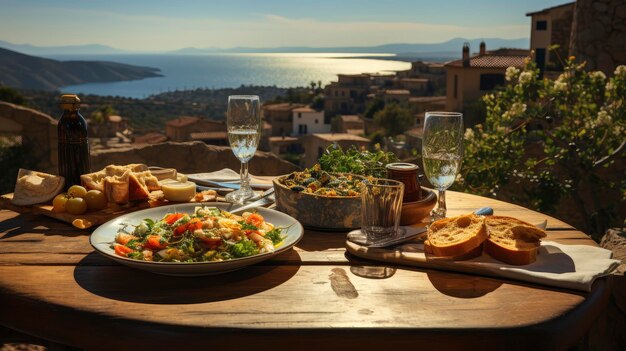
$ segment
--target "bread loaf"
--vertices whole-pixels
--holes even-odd
[[[530,224],[512,217],[496,216],[487,216],[485,219],[485,224],[487,228],[488,238],[484,244],[484,251],[496,259],[511,265],[525,265],[534,262],[536,259],[541,238],[545,238],[546,232]]]
[[[434,222],[430,225],[427,234],[427,239],[425,243],[425,251],[437,256],[444,256],[459,259],[465,259],[477,256],[481,253],[481,245],[487,238],[487,231],[484,222],[484,217],[472,214],[455,217],[442,219]]]

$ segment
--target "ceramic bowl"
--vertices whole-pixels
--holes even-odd
[[[401,216],[400,225],[408,225],[422,222],[424,219],[430,215],[430,211],[435,207],[437,201],[437,197],[434,191],[427,189],[422,187],[422,199],[418,201],[403,203],[401,212]]]
[[[295,218],[308,228],[322,230],[339,231],[360,228],[361,224],[361,196],[354,196],[332,197],[293,191],[283,184],[281,182],[282,177],[273,180],[275,192],[276,204],[276,209],[289,215]]]

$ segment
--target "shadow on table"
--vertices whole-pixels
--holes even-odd
[[[0,222],[0,232],[5,232],[5,234],[0,237],[0,240],[10,238],[27,233],[39,233],[47,235],[78,236],[84,236],[86,232],[78,230],[67,223],[52,219],[41,221],[41,216],[28,213],[21,213],[16,216]]]
[[[94,266],[89,264],[97,253],[91,253],[78,263],[74,271],[74,279],[82,288],[96,295],[111,299],[123,301],[150,304],[190,304],[229,300],[257,294],[283,284],[296,274],[300,267],[300,264],[282,265],[255,265],[231,272],[218,275],[191,277],[179,277],[160,275],[120,265],[104,266]]]
[[[346,235],[347,235],[345,231],[338,232],[336,231],[327,231],[327,232],[307,230],[306,229],[303,237],[296,246],[302,250],[310,252],[315,251],[323,251],[336,248],[345,248]]]
[[[478,298],[496,290],[502,285],[502,282],[493,279],[480,276],[474,276],[444,272],[433,271],[427,272],[427,276],[433,287],[443,294],[454,297],[461,298]]]

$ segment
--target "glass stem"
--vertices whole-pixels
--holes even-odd
[[[241,181],[241,190],[249,189],[250,187],[249,183],[250,183],[248,171],[248,163],[246,162],[242,162],[241,165],[240,173]]]
[[[438,207],[437,211],[441,216],[445,217],[445,215],[447,211],[445,197],[445,189],[441,190],[438,190]]]

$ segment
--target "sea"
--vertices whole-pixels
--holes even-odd
[[[310,86],[311,81],[320,82],[324,85],[337,80],[337,74],[378,73],[389,73],[410,68],[410,63],[394,59],[394,54],[310,53],[265,53],[263,54],[192,54],[180,55],[170,54],[56,55],[48,57],[60,60],[93,60],[110,61],[140,66],[146,66],[160,69],[163,76],[130,81],[82,84],[62,87],[61,91],[65,93],[88,94],[142,98],[161,93],[179,90],[234,88],[244,85],[253,85],[287,87]]]

